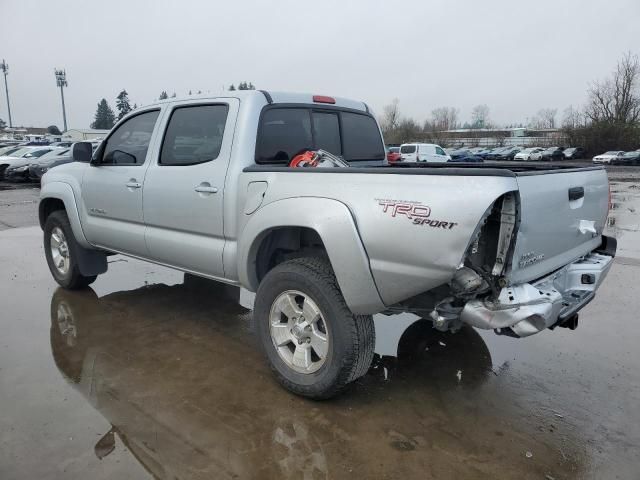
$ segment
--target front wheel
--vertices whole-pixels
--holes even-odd
[[[52,275],[58,284],[64,288],[72,290],[85,287],[95,281],[96,276],[85,276],[80,273],[78,261],[78,256],[80,247],[75,240],[67,214],[61,210],[57,210],[50,214],[45,223],[44,232],[44,249],[47,262]]]
[[[284,262],[269,271],[262,281],[257,293],[254,308],[254,321],[258,337],[272,369],[281,384],[295,394],[316,399],[325,399],[334,396],[348,384],[366,373],[373,358],[375,342],[375,333],[372,317],[353,314],[346,305],[329,262],[322,258],[314,257],[305,257]]]

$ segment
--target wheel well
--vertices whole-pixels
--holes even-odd
[[[257,250],[255,266],[257,279],[260,282],[267,272],[279,264],[285,261],[296,257],[305,256],[326,256],[326,250],[321,238],[317,232],[311,228],[301,227],[280,227],[272,230],[264,236]]]
[[[41,201],[39,205],[39,221],[41,228],[43,228],[49,215],[55,211],[60,210],[65,210],[65,206],[62,200],[55,198],[46,198]]]

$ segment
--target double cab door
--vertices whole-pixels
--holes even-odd
[[[202,100],[165,104],[160,109],[141,113],[146,125],[154,123],[150,131],[141,132],[136,115],[128,118],[114,130],[96,153],[99,157],[97,169],[89,166],[83,180],[83,199],[88,218],[87,236],[90,242],[108,249],[148,259],[152,261],[218,278],[224,278],[222,255],[224,248],[223,200],[226,174],[230,158],[234,127],[239,105],[238,99],[225,99],[205,104]],[[120,130],[130,130],[136,133],[135,147],[123,141],[123,137],[130,138],[131,134],[119,134]],[[144,162],[131,164],[131,155],[141,159],[144,152]]]

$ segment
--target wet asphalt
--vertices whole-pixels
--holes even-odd
[[[380,332],[411,324],[408,331],[384,334],[386,339],[400,337],[398,357],[386,356],[396,348],[380,340],[376,349],[382,353],[368,374],[337,399],[324,402],[307,401],[289,394],[275,383],[252,335],[251,312],[237,304],[237,291],[168,269],[119,256],[110,257],[109,271],[83,292],[69,292],[59,289],[47,270],[36,212],[37,190],[0,191],[0,457],[0,479],[143,479],[232,478],[269,479],[398,478],[639,479],[640,475],[640,338],[638,281],[640,277],[640,178],[627,174],[612,177],[612,208],[608,230],[620,240],[616,262],[595,300],[582,311],[578,330],[557,329],[519,340],[467,328],[456,334],[439,334],[415,317],[376,317]]]

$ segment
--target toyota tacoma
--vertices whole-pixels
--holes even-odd
[[[373,313],[411,312],[431,320],[437,330],[454,332],[465,324],[520,338],[560,326],[576,327],[578,311],[590,301],[611,267],[616,240],[602,235],[609,208],[608,178],[602,166],[587,167],[427,163],[387,164],[381,130],[366,103],[327,96],[251,91],[210,98],[171,99],[138,109],[121,119],[93,154],[90,143],[77,143],[73,149],[74,162],[54,168],[43,176],[39,214],[47,263],[55,280],[66,289],[84,288],[107,270],[107,256],[119,253],[241,287],[256,293],[253,315],[258,338],[277,380],[293,393],[314,398],[328,398],[368,371],[374,354],[375,334]]]

